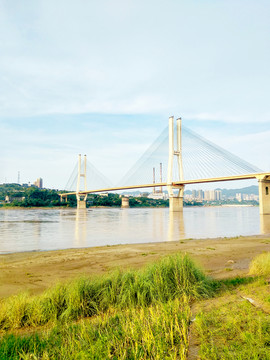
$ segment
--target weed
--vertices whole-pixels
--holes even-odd
[[[270,252],[266,252],[268,253],[263,253],[255,257],[252,261],[250,265],[249,274],[251,275],[262,276],[269,276],[270,274]]]

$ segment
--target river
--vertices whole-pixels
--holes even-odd
[[[184,213],[169,213],[169,208],[134,208],[128,209],[106,208],[98,208],[81,210],[67,209],[0,209],[0,254],[15,252],[52,250],[59,249],[114,245],[119,244],[170,241],[193,238],[233,237],[243,235],[253,235],[263,233],[270,233],[270,214],[260,218],[259,207],[234,206],[230,207],[192,207],[184,208]]]

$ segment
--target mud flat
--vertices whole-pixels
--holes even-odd
[[[0,299],[26,291],[32,294],[40,293],[50,286],[60,282],[86,275],[104,274],[117,268],[139,268],[165,255],[181,252],[190,254],[210,275],[216,278],[225,278],[243,275],[247,274],[250,261],[257,255],[265,251],[270,251],[270,236],[260,235],[244,237],[205,239],[187,239],[179,241],[169,242],[141,244],[122,245],[77,249],[72,249],[52,251],[15,253],[0,255]]]

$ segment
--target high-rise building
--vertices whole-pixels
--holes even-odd
[[[197,199],[201,201],[201,199],[202,201],[204,197],[203,190],[198,190],[197,193]]]
[[[204,193],[204,200],[209,201],[221,200],[221,196],[222,196],[221,190],[205,190]]]
[[[39,188],[43,188],[43,179],[42,178],[38,178],[34,183],[35,186]]]
[[[236,201],[237,199],[240,203],[242,200],[242,194],[240,193],[236,193]]]
[[[221,190],[215,190],[215,200],[221,200],[222,198],[222,194]]]
[[[209,190],[205,190],[204,193],[204,199],[205,201],[209,201],[210,199],[210,197]]]

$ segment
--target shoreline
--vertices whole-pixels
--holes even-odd
[[[41,253],[57,252],[66,251],[76,251],[93,249],[97,249],[111,247],[125,246],[146,245],[155,244],[157,245],[167,243],[183,243],[193,241],[209,241],[213,240],[217,241],[225,239],[251,238],[255,238],[260,237],[267,238],[269,234],[252,234],[248,235],[238,235],[225,237],[219,236],[221,237],[190,238],[186,238],[178,240],[157,241],[149,242],[122,243],[114,244],[88,246],[80,247],[59,248],[51,249],[37,249],[30,250],[14,251],[0,252],[0,270],[1,268],[1,256],[16,255],[22,254]],[[269,236],[270,238],[270,233]]]
[[[265,251],[270,251],[270,235],[256,235],[254,236],[240,236],[228,238],[185,239],[180,241],[137,244],[102,246],[97,247],[56,250],[36,251],[0,254],[0,299],[23,292],[34,294],[40,293],[59,282],[68,281],[83,276],[92,276],[105,274],[118,268],[123,269],[137,269],[164,256],[180,252],[189,254],[209,275],[215,278],[224,278],[247,275],[250,261],[257,255]]]
[[[56,206],[50,207],[51,206],[45,207],[34,207],[12,206],[0,206],[0,210],[53,210],[62,209],[60,210],[66,209],[68,210],[72,209],[77,210],[77,207]],[[206,208],[213,207],[259,207],[259,204],[226,204],[210,205],[206,204],[204,205],[184,205],[184,208],[197,208],[208,207]],[[147,208],[156,209],[154,208],[161,209],[169,209],[169,206],[137,206],[133,207],[129,207],[128,209],[149,209]],[[93,209],[100,209],[98,208],[104,209],[108,208],[108,209],[112,208],[117,209],[124,209],[120,206],[90,206],[86,208],[86,210]],[[83,210],[85,209],[81,209],[79,210]]]

